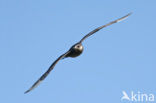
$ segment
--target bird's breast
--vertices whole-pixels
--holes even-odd
[[[71,49],[69,55],[68,53],[67,57],[76,57],[80,55],[83,51],[84,50],[79,50]]]

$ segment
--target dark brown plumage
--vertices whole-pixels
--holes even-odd
[[[130,15],[132,14],[130,13],[120,18],[109,23],[105,25],[103,25],[97,28],[90,32],[85,36],[77,43],[72,46],[67,52],[62,55],[56,60],[55,60],[46,72],[29,88],[31,89],[29,89],[24,93],[27,93],[33,89],[38,85],[39,85],[39,83],[45,79],[50,72],[52,70],[53,70],[54,67],[58,61],[64,58],[69,57],[76,57],[80,55],[83,51],[83,49],[82,42],[88,37],[95,33],[103,28],[118,22],[121,21],[126,18]]]

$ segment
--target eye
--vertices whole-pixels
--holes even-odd
[[[77,49],[78,48],[81,46],[77,45]]]
[[[75,48],[79,49],[80,47],[80,45],[75,45]]]

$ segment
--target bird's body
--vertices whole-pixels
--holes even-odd
[[[80,55],[83,51],[83,48],[82,43],[85,39],[93,34],[98,31],[102,29],[103,28],[118,22],[128,17],[131,13],[128,14],[122,17],[107,24],[101,26],[97,28],[90,32],[86,35],[77,43],[72,46],[67,52],[63,54],[55,60],[46,72],[32,85],[25,93],[27,93],[33,89],[38,85],[39,85],[39,83],[45,79],[50,72],[52,70],[53,70],[54,67],[58,61],[64,58],[69,57],[76,57]]]
[[[72,46],[69,50],[70,51],[69,54],[66,55],[66,57],[76,57],[80,55],[83,51],[83,47],[81,43],[76,43],[76,44]]]

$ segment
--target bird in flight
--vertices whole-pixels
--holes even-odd
[[[83,49],[82,42],[87,38],[90,36],[103,28],[113,24],[119,22],[123,20],[132,14],[130,13],[118,19],[108,23],[108,24],[103,25],[97,28],[90,32],[86,35],[77,43],[72,46],[67,52],[63,54],[54,61],[49,68],[36,82],[26,91],[24,92],[26,93],[30,92],[30,91],[39,85],[40,83],[41,82],[45,79],[57,63],[59,60],[69,57],[76,57],[80,55],[83,51]]]

